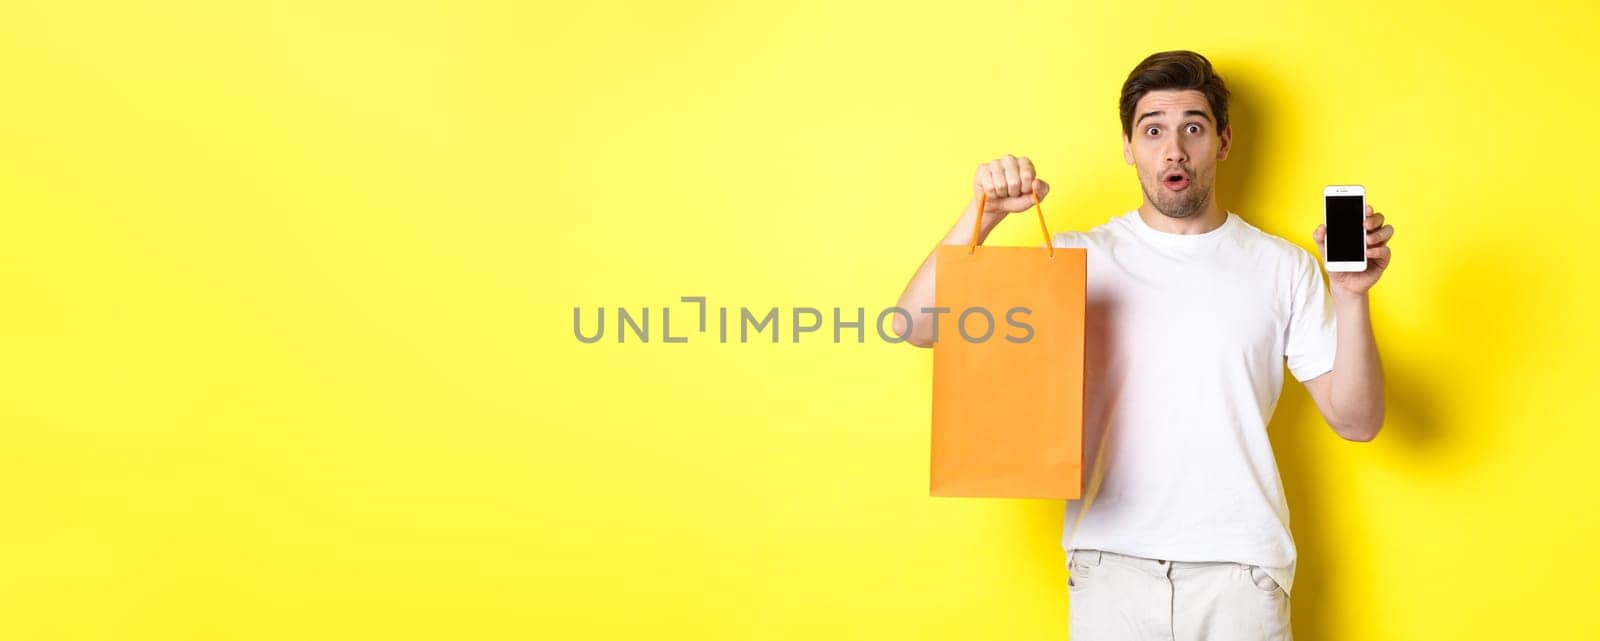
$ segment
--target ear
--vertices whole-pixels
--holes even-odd
[[[1123,142],[1123,149],[1125,161],[1127,165],[1135,165],[1135,160],[1131,148],[1131,139],[1125,135],[1122,140]]]
[[[1218,162],[1226,159],[1231,149],[1231,122],[1220,134],[1220,144],[1217,157]]]

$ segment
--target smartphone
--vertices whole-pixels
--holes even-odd
[[[1330,272],[1361,272],[1367,269],[1366,253],[1367,245],[1365,225],[1365,191],[1362,185],[1329,185],[1324,191],[1326,269]]]

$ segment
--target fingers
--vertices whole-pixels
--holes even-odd
[[[1391,225],[1384,225],[1384,215],[1375,211],[1368,204],[1365,208],[1364,226],[1367,245],[1366,258],[1385,264],[1391,255],[1391,251],[1386,244],[1393,238],[1396,229]],[[1319,251],[1325,251],[1325,247],[1327,231],[1325,225],[1319,224],[1312,234]]]
[[[1364,227],[1367,233],[1367,239],[1368,247],[1384,247],[1394,234],[1393,226],[1385,224],[1385,216],[1381,213],[1375,211],[1369,203],[1365,208]]]
[[[982,176],[984,190],[990,200],[997,200],[1009,197],[1009,189],[1007,185],[1007,179],[1003,163],[999,160],[994,160],[980,166],[980,172]]]
[[[975,185],[979,191],[983,193],[989,200],[994,200],[996,196],[994,188],[994,181],[991,172],[991,167],[989,163],[984,163],[979,165],[975,179]]]
[[[1368,247],[1380,247],[1385,245],[1394,235],[1394,226],[1385,225],[1375,231],[1369,232],[1367,236]]]
[[[985,190],[990,200],[998,200],[1008,196],[1008,191],[1005,185],[1005,176],[1003,167],[999,160],[987,162],[982,166],[988,177],[988,182]]]
[[[997,160],[1005,177],[1005,191],[1004,196],[1011,197],[1020,196],[1022,187],[1020,174],[1020,170],[1017,160],[1014,156],[1008,154],[1004,158]]]
[[[975,189],[985,194],[990,201],[1013,199],[1036,193],[1042,199],[1049,188],[1048,184],[1037,178],[1037,171],[1029,158],[1009,155],[980,164],[974,179]],[[1004,208],[1011,209],[1009,204]],[[1025,202],[1032,200],[1028,197]]]
[[[991,202],[996,202],[1008,196],[1003,169],[991,161],[980,166],[980,179],[982,183],[982,188]]]
[[[1021,157],[1016,159],[1019,176],[1019,195],[1034,193],[1034,185],[1036,178],[1036,174],[1033,166],[1030,160],[1026,157]]]

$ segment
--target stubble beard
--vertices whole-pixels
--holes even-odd
[[[1200,185],[1192,180],[1188,188],[1178,192],[1173,192],[1160,185],[1158,180],[1154,194],[1148,184],[1143,186],[1146,197],[1160,213],[1170,218],[1185,219],[1198,215],[1203,212],[1211,190],[1211,184]]]

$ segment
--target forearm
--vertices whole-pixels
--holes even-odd
[[[1364,293],[1354,294],[1334,290],[1333,299],[1337,321],[1337,341],[1334,370],[1331,374],[1329,401],[1333,415],[1332,426],[1341,436],[1350,440],[1365,441],[1375,437],[1382,425],[1385,412],[1384,381],[1382,368],[1371,322],[1368,296]]]
[[[932,314],[921,310],[935,306],[935,275],[938,247],[949,245],[966,246],[972,242],[974,217],[978,215],[976,199],[972,199],[964,212],[938,245],[926,257],[900,296],[897,306],[907,311],[911,317],[908,343],[922,347],[932,346],[934,337]],[[983,217],[978,229],[978,242],[982,243],[1004,216],[991,214]],[[894,330],[897,335],[906,335],[908,330],[903,317],[897,314],[894,318]]]

